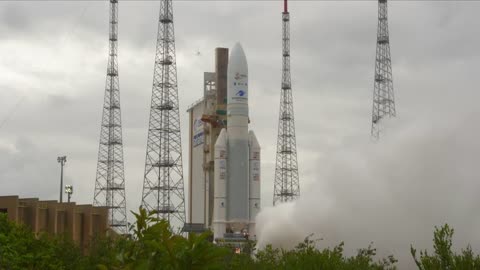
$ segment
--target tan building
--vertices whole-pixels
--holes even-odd
[[[73,202],[67,203],[59,203],[56,201],[41,201],[37,198],[20,198],[17,196],[0,196],[0,213],[7,213],[9,220],[29,226],[35,233],[45,232],[53,235],[64,234],[77,243],[85,250],[89,245],[90,240],[94,235],[105,236],[108,230],[108,209],[105,207],[95,207],[91,205],[77,205]]]

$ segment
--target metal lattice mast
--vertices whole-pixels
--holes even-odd
[[[122,135],[121,121],[120,98],[117,55],[118,47],[118,0],[110,0],[109,39],[109,53],[102,120],[95,187],[94,196],[94,206],[105,206],[109,208],[109,216],[108,220],[111,228],[120,233],[124,234],[128,233],[127,223],[125,185]]]
[[[183,177],[182,156],[177,79],[172,0],[161,0],[160,5],[160,10],[152,92],[148,135],[144,179],[142,199],[142,206],[149,211],[157,211],[157,217],[169,221],[171,226],[178,229],[184,225],[185,221],[184,182]]]
[[[379,0],[378,11],[378,24],[377,37],[376,58],[374,84],[373,106],[371,135],[375,139],[379,139],[379,135],[382,130],[382,122],[384,118],[396,117],[393,85],[391,61],[388,24],[388,11],[387,0]]]
[[[276,163],[274,186],[274,193],[273,202],[274,206],[278,202],[284,202],[291,201],[299,197],[300,193],[297,157],[294,116],[293,101],[291,85],[290,64],[290,39],[289,24],[290,18],[287,5],[287,0],[284,0],[284,10],[282,17],[283,32],[282,37],[283,58],[282,63],[282,76],[281,91],[280,108],[278,134],[277,142]]]

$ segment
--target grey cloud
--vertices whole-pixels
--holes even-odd
[[[0,178],[2,182],[2,186],[6,186],[7,188],[2,188],[2,195],[18,195],[28,197],[35,197],[41,194],[43,199],[57,199],[59,186],[58,180],[56,157],[58,150],[54,145],[47,147],[37,147],[34,141],[30,140],[25,136],[20,135],[13,143],[14,149],[6,149],[0,146]],[[69,182],[71,178],[66,177],[65,181]],[[20,175],[23,177],[18,177]]]

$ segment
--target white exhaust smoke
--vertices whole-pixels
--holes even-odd
[[[313,238],[322,238],[318,247],[332,247],[344,240],[348,256],[354,254],[357,249],[367,247],[372,241],[377,249],[378,255],[382,257],[392,254],[399,260],[399,269],[414,269],[414,263],[410,253],[410,244],[418,249],[431,248],[434,227],[448,223],[455,229],[454,244],[458,247],[465,247],[469,242],[476,251],[480,246],[480,212],[478,208],[480,204],[480,131],[478,120],[479,113],[467,113],[460,115],[439,117],[415,121],[409,124],[403,124],[394,119],[386,129],[388,133],[383,135],[378,143],[367,141],[351,145],[332,154],[327,163],[318,164],[319,175],[314,184],[301,190],[301,198],[296,202],[263,209],[257,218],[258,247],[262,247],[269,243],[276,247],[291,248],[313,232]]]

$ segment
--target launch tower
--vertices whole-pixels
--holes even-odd
[[[213,217],[214,195],[214,161],[215,145],[221,130],[227,126],[227,73],[229,53],[229,49],[225,48],[215,48],[215,68],[214,72],[204,72],[203,91],[203,97],[191,105],[187,111],[189,115],[189,151],[188,190],[188,205],[186,230],[189,227],[201,227],[202,230],[211,228]]]
[[[287,3],[287,0],[284,0],[284,11],[282,15],[282,74],[281,91],[280,108],[278,132],[276,158],[276,164],[274,180],[274,187],[273,204],[295,200],[300,195],[296,143],[294,116],[293,101],[291,85],[290,62],[290,28],[289,24],[290,20]]]
[[[178,229],[183,227],[185,222],[184,182],[183,175],[181,138],[179,114],[179,104],[177,84],[177,76],[174,32],[172,0],[161,0],[160,7],[156,52],[154,70],[150,114],[143,187],[142,206],[148,210],[157,212],[157,217],[169,221],[172,227]]]
[[[124,234],[128,233],[126,210],[125,184],[121,119],[117,52],[118,30],[118,0],[110,0],[109,42],[109,53],[102,119],[100,137],[95,187],[93,204],[96,206],[106,206],[109,210],[108,216],[109,226],[119,233]]]
[[[396,117],[393,85],[391,61],[388,24],[388,12],[387,0],[379,0],[378,11],[378,26],[377,35],[376,56],[373,100],[372,119],[371,136],[378,141],[380,132],[382,131],[382,122],[385,118]]]

